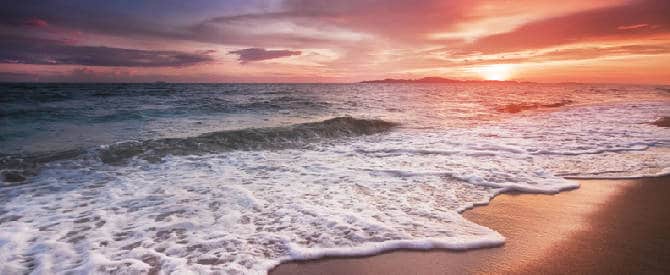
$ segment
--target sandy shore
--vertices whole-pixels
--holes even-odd
[[[670,274],[670,177],[623,180],[580,180],[581,188],[553,195],[519,194],[505,194],[494,198],[490,205],[467,211],[463,214],[471,220],[496,230],[508,239],[503,247],[457,252],[443,250],[421,251],[395,251],[369,257],[349,258],[328,258],[319,260],[285,263],[272,270],[271,274],[428,274],[499,273],[550,274],[581,273],[596,274],[649,273]]]

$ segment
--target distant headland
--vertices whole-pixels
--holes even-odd
[[[440,77],[426,77],[418,79],[396,79],[388,78],[380,80],[373,80],[363,81],[359,83],[533,83],[531,82],[508,81],[488,80],[459,80]]]

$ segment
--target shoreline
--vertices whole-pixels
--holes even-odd
[[[269,270],[269,274],[405,274],[484,273],[558,273],[649,272],[670,272],[670,266],[665,266],[670,260],[670,251],[665,251],[662,247],[670,247],[670,212],[663,208],[665,198],[670,197],[670,176],[663,175],[655,177],[612,179],[575,179],[582,187],[566,190],[554,195],[511,192],[502,193],[493,198],[486,207],[477,206],[461,213],[469,220],[497,231],[506,238],[505,244],[499,246],[461,251],[441,249],[417,250],[404,249],[392,250],[369,256],[335,256],[312,260],[292,261],[282,263]]]

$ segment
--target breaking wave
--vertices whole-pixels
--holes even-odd
[[[0,189],[0,273],[112,274],[201,273],[263,274],[281,262],[333,255],[350,256],[374,254],[395,249],[465,249],[503,245],[505,238],[497,232],[466,220],[460,213],[503,192],[554,193],[578,186],[564,177],[623,177],[667,174],[670,170],[670,141],[667,128],[659,127],[670,114],[667,93],[646,87],[571,85],[404,85],[390,86],[344,85],[225,84],[97,85],[38,85],[15,88],[10,100],[0,99],[4,123],[0,123],[0,171],[5,185],[18,185]],[[28,113],[8,113],[25,109]]]
[[[93,150],[92,154],[105,163],[116,165],[122,164],[128,160],[135,157],[152,162],[158,162],[162,158],[168,155],[197,155],[230,151],[235,150],[254,150],[295,148],[323,140],[374,134],[385,132],[398,125],[397,123],[373,119],[359,119],[351,117],[336,117],[324,121],[304,123],[281,127],[252,128],[214,132],[186,138],[170,138],[140,141],[127,141],[103,146],[98,150]],[[86,150],[72,150],[26,155],[10,155],[0,156],[0,167],[6,186],[23,181],[28,177],[36,175],[39,167],[47,162],[76,158],[86,154]]]
[[[155,161],[167,155],[187,155],[213,153],[235,150],[281,149],[292,148],[323,139],[327,139],[375,134],[387,131],[396,126],[396,123],[380,120],[358,119],[350,117],[338,117],[322,121],[298,124],[284,127],[252,128],[209,133],[193,137],[181,138],[171,138],[134,142],[123,142],[108,146],[101,151],[100,158],[104,163],[117,164],[133,157],[138,157],[150,161]]]
[[[530,102],[532,103],[527,102],[507,104],[507,105],[495,109],[499,112],[506,113],[517,113],[530,110],[550,108],[556,108],[568,105],[574,103],[572,100],[562,100],[562,101],[551,103],[544,103]]]

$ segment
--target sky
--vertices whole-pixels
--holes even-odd
[[[46,1],[4,1],[0,10],[0,81],[45,82],[349,82],[388,78],[417,78],[431,76],[468,80],[506,80],[552,82],[670,84],[670,1],[666,0],[515,0],[445,0],[399,1],[354,0],[188,1],[167,0],[161,1],[98,1],[56,0]]]

